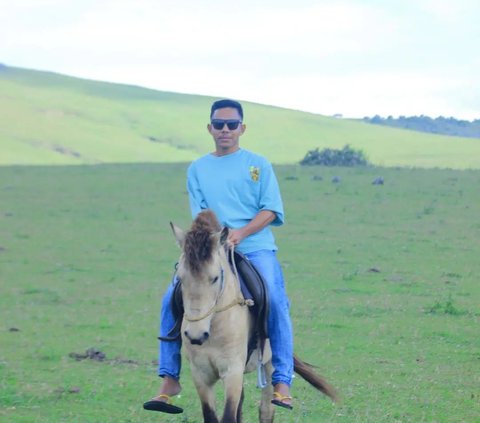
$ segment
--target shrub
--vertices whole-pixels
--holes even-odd
[[[453,302],[453,301],[450,295],[448,299],[444,302],[446,303],[442,303],[438,301],[432,306],[426,310],[427,313],[432,314],[446,314],[453,315],[457,316],[467,314],[466,311],[461,310],[456,307]]]
[[[301,165],[305,165],[342,166],[346,166],[350,167],[355,166],[364,166],[368,164],[368,162],[363,152],[359,150],[352,149],[349,145],[345,145],[341,150],[326,148],[321,151],[317,148],[308,152],[304,158],[300,162]]]

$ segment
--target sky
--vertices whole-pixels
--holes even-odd
[[[136,85],[166,91],[231,98],[327,115],[341,114],[345,117],[420,115],[453,117],[467,120],[480,119],[480,0],[240,0],[236,1],[190,0],[0,0],[0,63],[11,66],[50,71],[90,79]]]

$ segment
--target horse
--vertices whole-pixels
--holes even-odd
[[[266,383],[263,387],[259,409],[259,422],[264,423],[273,423],[275,409],[271,401],[273,397],[271,351],[268,339],[261,340],[257,345],[255,351],[249,352],[248,345],[255,327],[254,317],[248,307],[249,303],[242,294],[238,276],[234,267],[230,266],[229,258],[232,248],[227,244],[228,228],[221,227],[213,211],[205,210],[198,214],[187,233],[170,222],[175,238],[182,251],[177,267],[177,276],[181,284],[184,313],[181,328],[181,335],[186,355],[189,361],[193,381],[200,399],[205,423],[219,423],[215,407],[215,399],[214,386],[219,380],[223,381],[225,404],[221,423],[241,423],[242,414],[244,373],[252,372],[259,366],[264,369]],[[315,373],[312,367],[294,355],[294,371],[317,389],[335,401],[336,394],[333,388],[319,375]]]

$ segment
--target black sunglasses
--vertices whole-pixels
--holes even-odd
[[[230,120],[216,119],[211,120],[211,124],[215,130],[221,130],[223,129],[225,124],[226,124],[229,130],[236,130],[238,127],[242,122],[241,120]]]

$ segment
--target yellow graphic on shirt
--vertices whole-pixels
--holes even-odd
[[[260,174],[260,170],[259,168],[254,166],[250,166],[250,173],[251,179],[255,182],[257,182],[259,180]]]

